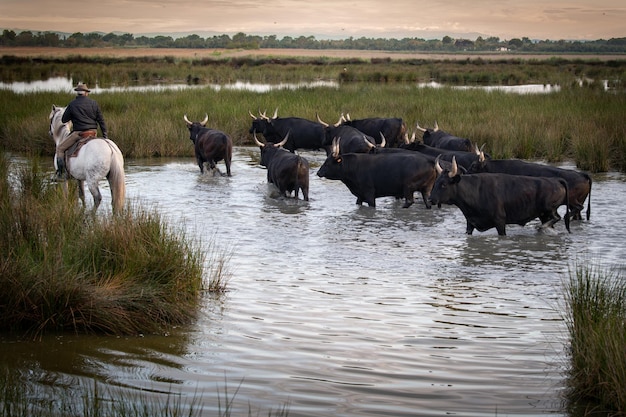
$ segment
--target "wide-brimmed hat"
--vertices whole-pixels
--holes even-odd
[[[74,89],[74,91],[81,92],[90,92],[86,84],[82,83],[78,83],[78,84]]]

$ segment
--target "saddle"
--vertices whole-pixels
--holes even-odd
[[[66,160],[71,157],[76,156],[81,147],[91,140],[96,138],[98,132],[93,130],[87,130],[89,131],[84,131],[79,134],[81,138],[74,143],[65,153]]]

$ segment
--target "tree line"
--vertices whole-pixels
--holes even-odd
[[[0,37],[0,46],[67,47],[125,47],[178,48],[205,49],[215,48],[238,49],[252,49],[273,48],[296,49],[339,49],[431,52],[435,51],[456,52],[479,52],[502,51],[537,53],[567,52],[574,53],[626,53],[626,37],[588,41],[550,40],[532,40],[526,37],[503,40],[498,37],[479,37],[474,40],[445,36],[440,39],[404,38],[400,39],[386,38],[351,37],[344,39],[317,39],[313,36],[301,36],[297,37],[285,36],[279,39],[276,35],[259,36],[246,34],[241,32],[231,36],[224,34],[203,38],[195,34],[177,38],[161,35],[152,37],[142,36],[137,37],[129,33],[120,34],[112,33],[104,34],[96,32],[86,33],[77,32],[70,35],[53,32],[14,31],[5,29]]]

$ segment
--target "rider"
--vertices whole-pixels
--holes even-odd
[[[107,128],[102,113],[98,104],[95,100],[87,97],[90,91],[86,84],[79,82],[73,90],[77,92],[75,99],[70,102],[65,111],[62,117],[62,123],[72,122],[73,130],[71,134],[58,144],[56,148],[57,173],[57,178],[62,179],[65,169],[64,153],[68,149],[82,137],[95,136],[97,133],[97,127],[100,126],[103,137],[107,139]]]

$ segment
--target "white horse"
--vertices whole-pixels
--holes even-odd
[[[112,197],[112,206],[113,212],[119,212],[123,209],[125,202],[125,177],[123,156],[117,145],[112,140],[101,138],[96,138],[87,141],[78,151],[76,155],[71,156],[67,159],[66,168],[68,173],[78,181],[79,197],[85,206],[84,185],[85,181],[93,197],[94,203],[93,211],[95,212],[101,203],[102,198],[98,184],[100,180],[106,177],[109,183]],[[61,121],[65,108],[53,105],[49,116],[50,122],[50,134],[56,145],[71,133],[71,122],[65,123]],[[56,157],[54,163],[56,168]]]

